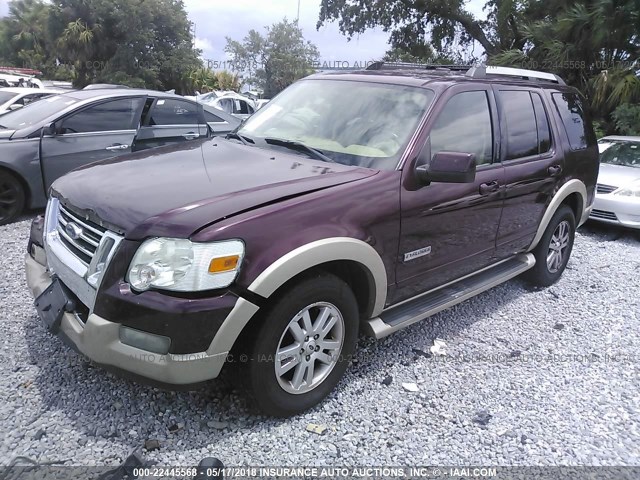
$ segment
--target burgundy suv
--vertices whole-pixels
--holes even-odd
[[[39,314],[48,328],[96,363],[161,385],[188,388],[217,377],[226,363],[241,369],[238,377],[263,412],[288,416],[314,406],[333,390],[349,364],[360,328],[379,339],[523,273],[538,286],[549,286],[560,278],[571,254],[576,228],[589,217],[598,171],[598,147],[580,94],[553,74],[482,66],[464,73],[453,69],[392,70],[380,63],[364,72],[314,75],[291,86],[230,135],[121,157],[74,171],[53,183],[45,218],[34,221],[26,263],[27,277]]]

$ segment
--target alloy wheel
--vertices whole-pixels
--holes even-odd
[[[338,362],[344,341],[345,329],[344,319],[341,313],[334,305],[324,302],[319,302],[306,307],[292,318],[281,337],[277,348],[275,360],[275,372],[280,386],[289,393],[296,394],[303,394],[312,390],[324,381]]]
[[[570,241],[570,225],[568,221],[564,220],[558,224],[551,239],[547,256],[547,267],[550,273],[557,273],[561,268],[564,262],[566,254]]]

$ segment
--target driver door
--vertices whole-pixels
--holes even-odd
[[[146,97],[131,97],[97,102],[79,109],[56,121],[54,125],[56,134],[43,136],[41,142],[40,157],[44,176],[45,190],[59,177],[76,168],[97,161],[131,152],[131,148],[139,125],[142,110]]]
[[[504,181],[504,169],[498,158],[498,132],[497,113],[493,93],[489,87],[478,85],[451,88],[440,100],[427,127],[428,134],[424,147],[427,151],[426,158],[432,158],[438,152],[452,152],[471,153],[475,155],[477,170],[475,181],[471,183],[447,183],[433,182],[428,185],[412,185],[410,181],[414,174],[415,164],[407,163],[403,173],[403,186],[401,192],[401,224],[400,249],[396,273],[397,286],[394,303],[445,284],[491,264],[494,260],[497,234],[503,205],[502,188]]]

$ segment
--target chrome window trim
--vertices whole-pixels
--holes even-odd
[[[136,130],[134,129],[127,130],[114,130],[104,131],[84,132],[72,133],[53,135],[46,135],[42,138],[73,138],[77,137],[98,136],[103,136],[121,134],[134,134],[135,136]]]
[[[149,125],[141,126],[140,128],[141,130],[146,129],[165,129],[186,128],[197,128],[201,126],[205,127],[207,125],[205,124],[172,124],[170,125]]]

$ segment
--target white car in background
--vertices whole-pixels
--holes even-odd
[[[8,87],[6,88],[0,88],[0,115],[3,115],[11,111],[17,110],[26,106],[45,97],[65,92],[66,90],[54,88],[39,88],[13,87]]]
[[[600,168],[596,192],[596,197],[590,219],[602,222],[640,229],[640,137],[609,136],[599,140],[600,158]]]
[[[197,102],[209,105],[224,111],[238,118],[245,119],[251,116],[258,109],[256,103],[251,99],[235,92],[231,91],[217,91],[196,96]]]

